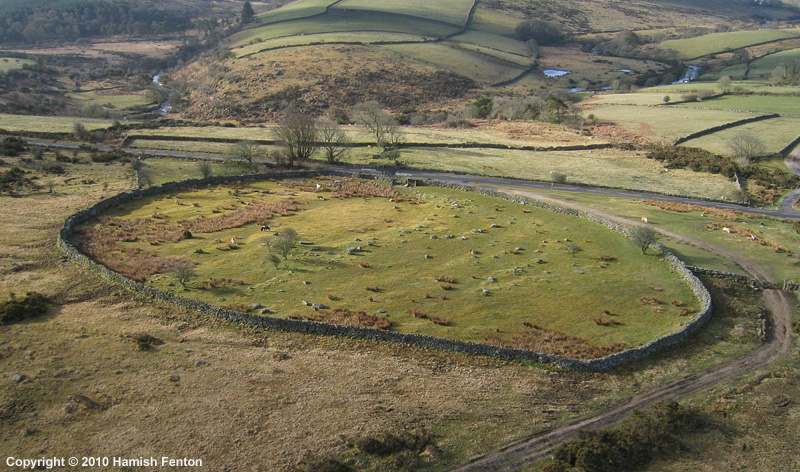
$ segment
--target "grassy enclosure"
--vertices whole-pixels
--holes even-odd
[[[4,129],[10,131],[29,131],[63,133],[72,133],[75,123],[82,123],[88,130],[108,128],[114,124],[112,120],[95,119],[75,117],[47,116],[23,115],[0,114],[0,129]]]
[[[376,2],[369,0],[346,0],[336,4],[335,9],[340,10],[360,10],[372,12],[385,12],[427,19],[462,26],[466,23],[474,0],[453,0],[446,2],[432,2],[425,0],[391,0],[383,2]]]
[[[751,123],[726,130],[717,132],[709,135],[687,141],[682,145],[693,147],[698,147],[719,154],[727,155],[731,154],[730,144],[733,137],[740,133],[749,133],[759,138],[765,146],[765,153],[772,154],[780,151],[800,135],[800,117],[781,117],[778,118]]]
[[[67,96],[76,100],[86,105],[97,105],[116,110],[135,110],[152,105],[155,105],[153,101],[148,98],[143,94],[125,94],[121,95],[103,94],[93,90],[88,92],[76,92],[67,94]]]
[[[4,73],[9,71],[23,68],[23,66],[28,65],[32,65],[36,62],[30,59],[16,58],[0,57],[0,72]]]
[[[148,220],[152,228],[131,241],[117,244],[118,236],[107,238],[106,230],[88,227],[82,243],[107,241],[126,254],[140,254],[142,267],[125,266],[156,287],[175,290],[174,281],[168,274],[147,272],[171,257],[196,263],[197,281],[188,295],[213,303],[248,308],[255,302],[269,308],[275,316],[313,316],[318,314],[302,301],[374,315],[384,310],[392,329],[471,341],[520,344],[538,341],[560,353],[587,356],[641,343],[676,329],[698,305],[689,288],[655,254],[644,256],[619,234],[591,222],[468,193],[442,189],[406,190],[399,194],[379,184],[348,180],[342,184],[351,197],[337,198],[330,179],[307,182],[261,182],[243,189],[219,187],[144,199],[107,214],[101,225],[111,231],[126,221],[136,225]],[[275,266],[267,261],[269,232],[261,231],[259,223],[269,224],[274,232],[291,226],[306,242]],[[294,210],[246,224],[205,232],[205,225],[216,228],[244,212],[256,210],[262,205],[277,205]],[[194,237],[167,243],[162,231],[183,220]],[[541,340],[555,332],[566,333],[569,342]],[[114,252],[104,251],[100,258],[113,267]],[[201,280],[211,286],[201,290]]]
[[[662,49],[676,50],[683,58],[696,58],[707,55],[769,42],[796,37],[800,36],[800,32],[793,30],[752,30],[718,33],[714,33],[687,39],[672,40],[664,41],[658,46]]]

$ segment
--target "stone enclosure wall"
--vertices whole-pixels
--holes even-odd
[[[170,183],[146,189],[126,192],[102,201],[69,217],[60,232],[58,245],[71,260],[112,282],[145,296],[236,323],[243,323],[262,328],[309,334],[341,336],[378,341],[386,341],[410,345],[552,365],[569,370],[599,371],[630,362],[646,358],[662,348],[676,344],[684,340],[707,320],[711,312],[711,297],[707,290],[680,259],[659,244],[653,246],[681,277],[685,279],[701,303],[701,311],[679,331],[669,334],[640,346],[597,359],[581,360],[558,355],[447,339],[424,335],[300,320],[284,319],[235,311],[148,286],[128,278],[94,261],[79,251],[70,241],[75,227],[88,221],[96,215],[130,201],[167,192],[189,189],[195,187],[259,180],[314,177],[320,174],[315,172],[290,172],[237,176],[224,176]],[[464,190],[591,220],[613,230],[628,234],[629,230],[623,226],[598,216],[519,196],[510,195],[489,190],[429,180],[428,185]],[[325,172],[326,175],[352,176],[347,173]]]

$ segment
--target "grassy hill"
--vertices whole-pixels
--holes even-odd
[[[461,0],[443,3],[403,0],[376,3],[363,0],[299,0],[257,15],[254,22],[225,39],[223,45],[229,51],[191,64],[173,76],[184,85],[189,104],[184,116],[195,119],[240,119],[263,122],[289,105],[318,114],[332,107],[347,108],[360,101],[375,100],[394,111],[411,112],[418,110],[461,109],[480,94],[531,95],[552,89],[601,88],[618,82],[633,83],[649,78],[659,84],[674,66],[647,59],[678,49],[690,51],[699,40],[666,44],[658,50],[650,46],[661,39],[693,29],[733,28],[754,12],[742,2],[726,0],[680,1],[646,1],[622,7],[609,1],[597,0],[577,6],[565,0],[543,3],[513,1]],[[643,45],[629,53],[598,57],[582,34],[603,32],[611,40],[620,29],[639,30]],[[548,46],[532,44],[514,30],[525,20],[541,20],[557,23],[572,40]],[[743,46],[768,40],[795,37],[791,31],[745,32]],[[761,16],[782,19],[793,11],[773,8],[757,12]],[[570,73],[554,79],[543,74],[544,69],[566,70]],[[724,36],[714,43],[723,51],[733,39]],[[405,86],[410,82],[425,90],[418,96]],[[458,87],[444,86],[447,81],[460,83]]]

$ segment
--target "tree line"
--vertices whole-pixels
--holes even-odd
[[[188,13],[170,10],[165,10],[115,1],[103,0],[37,0],[25,2],[6,0],[0,4],[0,42],[7,43],[26,44],[59,41],[72,41],[82,38],[120,34],[138,36],[153,34],[161,34],[181,31],[191,27],[191,19]]]

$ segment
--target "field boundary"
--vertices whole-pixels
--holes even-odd
[[[541,152],[560,151],[599,150],[615,147],[612,143],[588,144],[582,144],[559,146],[510,145],[490,143],[438,143],[402,142],[397,145],[398,148],[447,148],[470,149],[497,149],[531,151]],[[146,135],[128,135],[125,139],[125,147],[138,140],[145,141],[205,142],[233,144],[243,141],[251,141],[263,145],[276,145],[279,141],[272,139],[244,139],[208,137],[172,136]],[[375,146],[374,142],[350,142],[342,145],[346,147],[364,147]],[[317,142],[315,146],[320,146],[325,143]]]
[[[135,281],[96,262],[78,250],[70,241],[76,225],[84,223],[100,213],[130,201],[174,191],[210,185],[230,184],[235,182],[295,178],[308,178],[323,175],[353,176],[345,172],[314,172],[302,171],[232,176],[222,176],[173,182],[147,189],[125,192],[101,201],[89,208],[78,212],[67,218],[59,234],[57,245],[68,258],[105,279],[144,296],[235,323],[242,323],[261,328],[309,334],[341,336],[368,340],[393,342],[420,347],[491,356],[506,359],[552,365],[563,369],[586,371],[601,371],[626,363],[646,358],[664,348],[681,342],[703,325],[711,315],[712,301],[709,292],[680,259],[663,246],[657,243],[652,246],[688,284],[700,301],[701,311],[678,331],[663,336],[637,347],[596,359],[581,360],[558,355],[449,339],[432,336],[333,324],[312,321],[277,318],[241,312],[221,307],[148,286]],[[460,190],[490,196],[563,214],[584,218],[626,235],[631,231],[627,227],[596,215],[529,198],[476,187],[437,181],[425,181],[430,186]]]
[[[773,113],[773,114],[762,115],[733,122],[717,126],[696,132],[684,137],[680,138],[673,143],[673,145],[678,145],[690,140],[713,134],[725,130],[751,123],[770,119],[779,118],[781,115]]]

